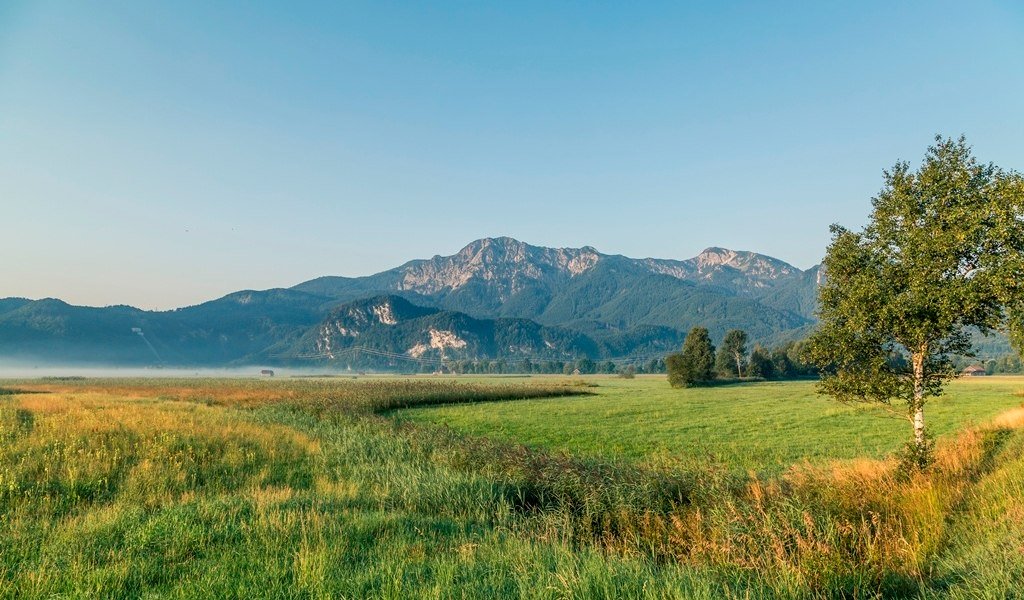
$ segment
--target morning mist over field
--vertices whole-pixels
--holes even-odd
[[[0,598],[702,599],[1024,599],[1024,5],[1009,0],[856,3],[330,2],[247,3],[16,0],[0,3]]]

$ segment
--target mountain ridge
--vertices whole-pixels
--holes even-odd
[[[360,284],[361,289],[393,285],[396,291],[411,291],[427,295],[463,288],[485,265],[516,264],[528,263],[520,278],[540,280],[545,276],[569,278],[581,274],[602,260],[619,259],[646,266],[651,271],[686,280],[714,280],[718,273],[728,269],[727,274],[739,274],[755,280],[754,287],[763,287],[768,280],[794,276],[804,272],[785,261],[754,252],[733,250],[711,246],[692,258],[681,260],[648,257],[638,259],[616,254],[603,254],[591,246],[550,248],[530,245],[510,237],[502,237],[476,239],[451,256],[436,255],[429,259],[416,259],[389,270],[363,277],[321,276],[295,285],[288,289],[329,293],[332,283],[347,285]],[[526,261],[529,256],[535,260]]]
[[[600,252],[593,247],[555,248],[535,246],[507,237],[477,239],[451,255],[412,260],[394,268],[364,277],[321,276],[287,288],[237,291],[209,301],[168,311],[150,311],[124,306],[98,308],[76,307],[58,300],[0,299],[0,358],[29,350],[37,358],[105,357],[110,360],[183,364],[234,364],[296,360],[330,361],[329,353],[310,344],[319,329],[343,307],[375,298],[389,298],[388,303],[419,314],[401,324],[401,336],[376,326],[377,351],[405,355],[417,344],[426,345],[421,356],[431,356],[439,343],[428,332],[443,321],[462,332],[467,350],[449,353],[464,358],[495,358],[523,354],[503,341],[516,338],[535,355],[552,355],[540,341],[558,340],[560,355],[576,352],[591,358],[618,357],[673,350],[690,327],[701,324],[720,337],[728,328],[746,328],[754,340],[783,339],[812,325],[817,277],[816,268],[803,271],[779,259],[753,252],[711,247],[688,259],[633,258]],[[335,329],[331,343],[344,341]]]

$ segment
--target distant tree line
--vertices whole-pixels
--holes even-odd
[[[629,363],[618,361],[598,361],[588,358],[581,358],[573,360],[535,360],[527,358],[519,360],[497,359],[469,359],[443,362],[444,370],[457,374],[555,374],[572,375],[576,373],[583,374],[616,374],[629,378],[637,374],[658,373],[666,373],[665,360],[660,358]],[[423,373],[438,370],[438,365],[424,363],[420,369]]]
[[[1009,354],[998,358],[985,361],[983,363],[987,373],[991,375],[996,374],[1020,374],[1024,373],[1024,364],[1019,354]]]
[[[1007,374],[1024,374],[1024,364],[1019,354],[1007,354],[993,358],[956,357],[952,360],[955,370],[962,370],[967,367],[977,365],[983,367],[988,375]]]
[[[712,343],[708,330],[703,327],[694,327],[687,335],[681,352],[669,355],[665,361],[670,384],[674,387],[690,387],[710,384],[721,381],[749,379],[779,380],[812,377],[817,374],[816,368],[803,360],[804,342],[789,342],[776,348],[768,349],[757,344],[748,352],[748,336],[746,332],[738,329],[727,332],[717,350]]]

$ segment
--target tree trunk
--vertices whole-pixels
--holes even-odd
[[[741,362],[742,358],[738,351],[735,355],[737,369],[738,379],[742,377],[742,371]]]
[[[923,450],[925,446],[924,394],[925,390],[925,376],[924,372],[925,350],[924,349],[912,355],[914,385],[913,398],[911,408],[915,444],[919,450]]]

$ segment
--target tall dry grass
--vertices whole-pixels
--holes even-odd
[[[288,547],[265,556],[295,589],[324,592],[344,587],[331,571],[361,553],[371,556],[377,581],[359,589],[399,597],[430,585],[431,577],[458,578],[456,564],[507,566],[542,547],[546,557],[586,557],[548,582],[554,590],[619,594],[641,580],[605,581],[593,558],[641,568],[636,577],[662,577],[658,592],[669,596],[666,582],[697,594],[755,594],[782,597],[883,597],[939,594],[970,561],[965,539],[981,539],[964,524],[1018,523],[1006,536],[1024,532],[1024,504],[1013,493],[1022,489],[1024,406],[939,443],[934,467],[926,473],[903,478],[894,460],[860,460],[821,466],[797,465],[775,479],[714,469],[699,470],[667,460],[648,465],[580,458],[388,419],[386,412],[409,405],[511,399],[577,393],[573,387],[470,386],[424,382],[81,382],[36,386],[54,393],[12,396],[0,409],[0,532],[10,540],[43,523],[35,540],[50,552],[41,556],[29,544],[1,551],[8,566],[0,568],[7,590],[30,589],[42,596],[68,589],[143,590],[171,585],[157,565],[170,564],[169,574],[194,576],[196,564],[220,564],[199,546],[243,548],[246,564],[259,564],[262,544],[283,542]],[[51,546],[70,535],[88,539],[56,576],[46,556],[65,556]],[[101,559],[95,552],[118,552],[120,538],[142,535],[126,560]],[[410,565],[431,563],[436,573],[410,584],[401,573]],[[359,522],[370,514],[381,520],[366,535],[336,521]],[[95,588],[81,587],[99,563],[109,567]],[[348,536],[343,548],[332,547],[331,534]],[[531,571],[522,584],[535,585],[545,577]],[[432,546],[422,543],[425,523],[430,521]],[[168,524],[154,524],[149,516],[170,513]],[[997,554],[1013,573],[1014,554]],[[1002,590],[991,576],[984,590]]]

